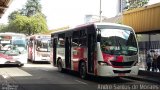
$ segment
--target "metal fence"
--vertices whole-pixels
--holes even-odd
[[[146,62],[146,56],[149,51],[155,51],[153,52],[159,55],[160,55],[160,34],[138,34],[137,36],[139,48],[139,63],[140,69],[145,70],[146,70],[147,67]]]

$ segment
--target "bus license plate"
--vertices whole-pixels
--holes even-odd
[[[124,73],[120,73],[120,74],[117,75],[119,76],[125,76],[125,74]]]
[[[12,61],[9,62],[16,62],[12,60]]]

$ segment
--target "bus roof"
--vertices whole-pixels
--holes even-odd
[[[16,33],[10,32],[6,32],[4,33],[0,33],[0,36],[22,36],[26,37],[26,35],[21,33]]]
[[[50,35],[39,34],[35,34],[35,35],[28,36],[27,38],[32,38],[36,39],[43,38],[50,38],[52,36]]]
[[[120,27],[128,28],[133,29],[131,27],[126,25],[114,23],[95,23],[96,26],[101,25],[114,26],[112,27],[116,26],[115,27],[119,26]]]
[[[108,26],[112,27],[110,26],[115,27],[128,28],[131,30],[133,30],[133,28],[129,26],[120,24],[112,23],[89,23],[85,24],[79,25],[75,27],[72,27],[68,29],[57,31],[51,33],[51,35],[57,33],[69,31],[71,31],[75,29],[80,29],[85,27],[94,25],[96,28],[99,28],[99,26]]]

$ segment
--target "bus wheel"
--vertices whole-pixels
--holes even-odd
[[[87,71],[86,73],[87,69],[86,71],[86,66],[85,62],[81,62],[83,63],[80,63],[80,71],[79,69],[80,76],[82,79],[86,79],[87,75]]]
[[[63,72],[62,64],[61,59],[58,60],[58,64],[57,67],[58,65],[58,70],[59,72]]]
[[[20,67],[24,66],[24,64],[18,64],[19,68]]]

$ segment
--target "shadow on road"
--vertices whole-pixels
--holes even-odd
[[[29,64],[50,64],[50,62],[46,61],[35,61],[37,62],[33,61],[35,62],[31,61],[28,61]]]
[[[87,79],[84,80],[95,82],[101,84],[107,84],[105,83],[110,84],[117,83],[121,84],[122,83],[127,83],[132,82],[134,81],[127,79],[122,78],[124,77],[101,77],[90,75],[89,76],[88,74]],[[68,70],[64,70],[63,73],[64,74],[70,75],[74,77],[80,78],[79,73],[77,72],[72,71]]]
[[[13,64],[2,64],[4,65],[0,65],[0,68],[5,68],[8,67],[6,68],[10,67],[12,68],[13,67],[19,67],[19,65]]]

